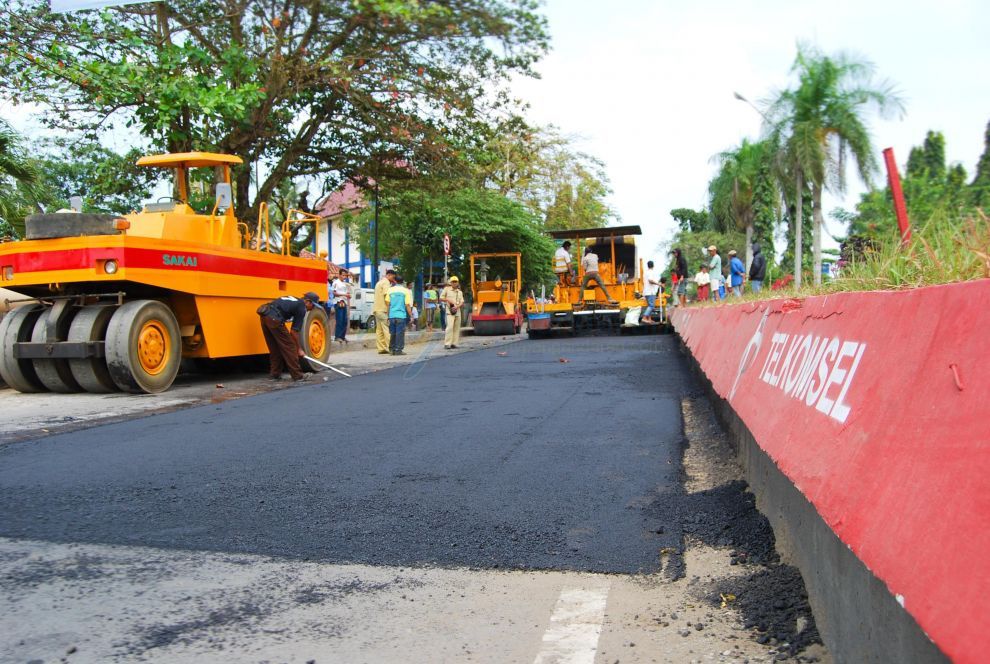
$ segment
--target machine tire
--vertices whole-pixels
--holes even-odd
[[[90,305],[82,308],[73,319],[68,332],[68,341],[73,342],[105,341],[108,327],[115,309],[114,305]],[[109,393],[117,390],[117,386],[110,374],[104,358],[95,357],[82,359],[70,359],[68,363],[72,374],[83,390],[93,393]]]
[[[376,318],[374,314],[369,316],[366,322],[366,329],[370,332],[376,332]]]
[[[152,300],[136,300],[124,303],[111,317],[106,336],[106,361],[109,372],[114,382],[121,390],[136,393],[157,393],[167,390],[174,381],[181,364],[181,347],[180,328],[172,311],[165,303]]]
[[[53,392],[62,393],[72,393],[82,391],[81,387],[73,376],[68,359],[34,359],[33,363],[36,374],[45,387]],[[53,309],[47,309],[37,320],[34,326],[31,340],[36,343],[45,342],[47,338],[47,325],[48,319]],[[57,331],[57,341],[61,341],[67,338],[70,319],[66,318]]]
[[[306,313],[300,339],[304,351],[306,355],[322,362],[327,362],[330,356],[331,340],[329,330],[329,321],[325,311],[321,308],[315,307]],[[303,370],[314,371],[318,368],[311,367],[305,359],[301,359],[300,365]]]
[[[35,324],[45,310],[39,306],[23,306],[7,313],[0,322],[0,375],[9,387],[21,392],[32,393],[45,391],[45,387],[38,377],[32,361],[15,358],[13,354],[14,343],[30,340]]]

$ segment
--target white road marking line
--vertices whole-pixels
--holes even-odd
[[[534,660],[534,664],[594,664],[599,637],[601,632],[610,584],[606,582],[593,587],[566,588],[562,590],[550,620],[550,625],[542,638],[542,648]]]

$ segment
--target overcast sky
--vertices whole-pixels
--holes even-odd
[[[905,100],[907,112],[902,120],[870,118],[877,150],[892,146],[902,166],[912,145],[920,144],[929,128],[945,133],[948,160],[961,162],[971,176],[982,148],[984,131],[990,118],[990,89],[986,74],[990,60],[990,3],[985,0],[944,0],[937,2],[874,0],[811,2],[799,0],[766,0],[744,3],[737,0],[659,1],[637,0],[547,0],[546,7],[554,50],[538,67],[543,80],[519,82],[514,89],[532,105],[530,116],[534,122],[556,124],[566,133],[583,137],[582,148],[604,160],[614,192],[611,202],[625,223],[643,226],[647,254],[673,233],[669,209],[704,206],[707,184],[715,168],[709,158],[760,132],[761,117],[749,106],[733,98],[734,90],[756,102],[791,82],[789,72],[799,40],[811,43],[826,53],[851,51],[874,63],[879,77],[894,81]],[[838,205],[852,209],[863,187],[850,169],[848,196],[826,202],[826,212]],[[839,225],[832,221],[832,232],[841,233]]]

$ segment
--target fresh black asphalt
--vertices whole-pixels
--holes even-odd
[[[265,554],[309,560],[396,565],[434,565],[485,568],[588,570],[606,572],[656,572],[670,530],[655,506],[662,495],[681,485],[681,396],[698,390],[672,337],[598,337],[528,341],[452,356],[433,346],[431,359],[401,368],[295,388],[0,447],[0,536],[62,542],[103,543]]]

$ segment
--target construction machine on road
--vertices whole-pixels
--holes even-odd
[[[517,334],[521,328],[523,320],[521,301],[521,253],[481,253],[469,255],[469,266],[471,278],[472,310],[472,324],[475,335],[486,336]]]
[[[557,272],[558,280],[549,294],[545,292],[538,298],[534,292],[526,301],[527,332],[531,338],[547,336],[554,330],[575,334],[584,330],[601,329],[619,332],[630,330],[655,332],[665,329],[665,325],[640,324],[641,315],[647,303],[643,295],[643,262],[637,255],[635,236],[642,234],[639,225],[583,229],[572,229],[549,232],[552,238],[562,241],[572,241],[577,245],[571,255],[572,269],[565,272]],[[608,291],[608,295],[593,282],[582,288],[585,273],[580,262],[588,247],[598,256],[598,278]],[[662,297],[658,296],[657,307],[662,307]]]
[[[283,226],[281,247],[275,247],[264,204],[255,231],[234,217],[230,168],[242,160],[232,155],[193,152],[142,157],[137,165],[171,170],[174,176],[173,195],[145,205],[142,211],[124,215],[71,212],[33,215],[26,220],[27,240],[0,244],[0,287],[17,293],[25,303],[0,320],[0,377],[21,392],[108,392],[117,390],[154,393],[168,389],[176,377],[182,358],[224,358],[268,353],[256,311],[261,304],[284,295],[302,296],[307,291],[326,293],[328,269],[324,259],[290,256],[288,237],[292,220],[320,224],[315,216],[293,210]],[[330,351],[326,313],[318,306],[309,311],[300,337],[304,354],[324,362]],[[198,212],[190,202],[190,170],[205,168],[216,194],[210,212]]]

